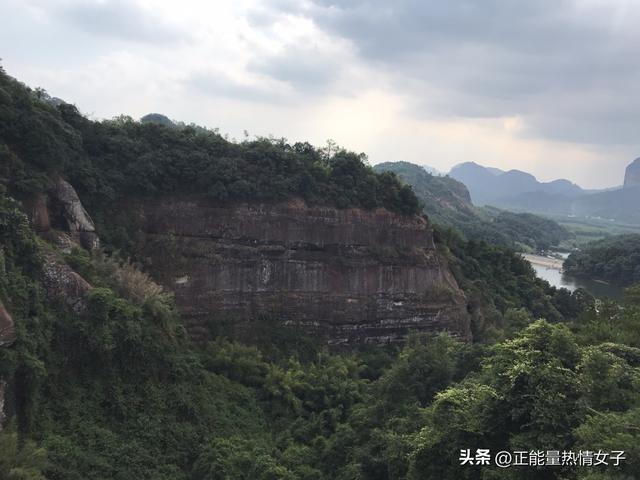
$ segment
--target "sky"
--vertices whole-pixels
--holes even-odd
[[[460,162],[473,161],[487,166],[528,171],[545,181],[565,177],[589,189],[621,185],[626,165],[640,155],[640,2],[629,0],[394,0],[232,0],[0,0],[0,59],[8,74],[72,103],[90,118],[101,119],[123,114],[137,118],[154,111],[176,120],[217,128],[235,139],[271,135],[322,146],[330,139],[351,150],[367,153],[370,163],[404,160],[446,171]]]

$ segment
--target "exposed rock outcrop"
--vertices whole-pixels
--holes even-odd
[[[23,205],[35,231],[47,239],[52,241],[64,251],[68,251],[75,245],[79,245],[88,250],[92,250],[99,247],[99,241],[93,221],[83,206],[74,188],[57,174],[51,180],[47,193],[39,193],[25,201]]]
[[[99,243],[94,224],[92,220],[82,204],[75,190],[70,184],[57,175],[52,181],[52,186],[50,190],[50,200],[58,218],[63,218],[66,223],[66,229],[72,236],[76,237],[80,244],[85,248],[91,250],[98,247]]]
[[[205,335],[207,322],[231,321],[240,329],[251,329],[251,320],[266,315],[324,337],[332,344],[371,342],[382,343],[402,340],[410,330],[435,332],[447,331],[464,339],[471,338],[465,297],[434,247],[432,233],[427,221],[421,217],[397,215],[382,209],[371,211],[306,206],[302,201],[283,204],[244,204],[224,208],[204,199],[192,198],[164,198],[127,205],[145,234],[141,252],[149,258],[151,272],[156,279],[175,292],[177,303],[194,338]]]
[[[48,296],[51,300],[59,302],[65,305],[78,314],[83,314],[86,310],[87,305],[85,299],[86,295],[92,287],[89,283],[73,270],[65,263],[58,259],[55,253],[47,253],[45,256],[43,270],[43,284]]]
[[[627,166],[625,173],[624,184],[624,188],[640,187],[640,158],[636,158],[631,164]]]

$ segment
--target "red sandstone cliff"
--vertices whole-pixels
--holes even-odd
[[[297,327],[323,338],[331,344],[380,343],[402,341],[410,331],[448,332],[462,339],[471,338],[466,299],[434,245],[431,228],[423,217],[398,215],[383,209],[371,211],[325,207],[310,207],[299,201],[276,204],[257,203],[221,206],[203,197],[184,197],[175,198],[162,197],[126,202],[120,210],[134,229],[139,255],[146,259],[149,274],[175,294],[177,304],[194,339],[206,338],[210,326],[231,325],[239,335],[251,329],[256,319],[267,317],[276,322]],[[56,177],[48,193],[35,198],[25,206],[37,231],[64,250],[79,243],[89,249],[95,248],[98,241],[92,222],[71,185]],[[44,282],[49,295],[82,312],[84,295],[90,286],[66,266],[46,255]]]
[[[147,257],[152,275],[175,293],[177,303],[194,338],[207,334],[206,325],[211,322],[232,322],[243,328],[251,328],[251,320],[264,315],[324,337],[332,344],[372,342],[383,343],[402,340],[410,330],[437,332],[447,331],[463,339],[471,338],[465,297],[435,249],[431,230],[426,219],[414,216],[401,216],[382,209],[371,211],[307,206],[300,202],[277,204],[246,204],[224,207],[202,198],[165,198],[129,204],[128,209],[143,232],[141,252]]]

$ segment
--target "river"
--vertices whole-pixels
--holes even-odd
[[[537,255],[523,254],[523,257],[531,263],[538,277],[548,281],[552,286],[564,288],[573,291],[579,288],[583,288],[596,297],[607,297],[616,300],[622,300],[623,296],[623,289],[619,287],[606,283],[592,280],[572,277],[562,272],[562,260]]]

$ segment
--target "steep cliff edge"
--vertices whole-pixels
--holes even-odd
[[[112,228],[128,226],[134,239],[134,251],[127,252],[143,259],[151,276],[175,294],[176,303],[193,338],[201,341],[220,329],[241,338],[255,328],[255,322],[266,320],[295,327],[335,344],[384,343],[403,341],[410,331],[448,332],[464,340],[472,338],[466,298],[435,247],[430,225],[423,217],[393,213],[383,208],[372,210],[309,206],[299,199],[283,203],[235,203],[223,205],[205,196],[157,196],[123,202],[109,219]],[[99,244],[92,221],[71,185],[55,176],[48,191],[24,203],[34,229],[64,252],[80,245],[91,251]],[[92,287],[52,253],[44,256],[43,283],[49,296],[79,313],[84,310],[84,296]]]
[[[177,304],[193,337],[197,339],[207,335],[209,326],[231,322],[238,332],[251,328],[252,321],[265,316],[323,337],[331,344],[381,343],[401,341],[410,330],[438,332],[447,331],[463,339],[471,338],[465,297],[435,248],[427,220],[416,216],[403,216],[380,209],[372,211],[307,206],[300,201],[276,204],[239,204],[225,208],[203,198],[176,197],[128,203],[126,209],[141,232],[140,253],[147,258],[152,275],[175,293]]]
[[[625,171],[624,184],[624,188],[640,187],[640,158],[636,158],[632,163],[628,165]]]

